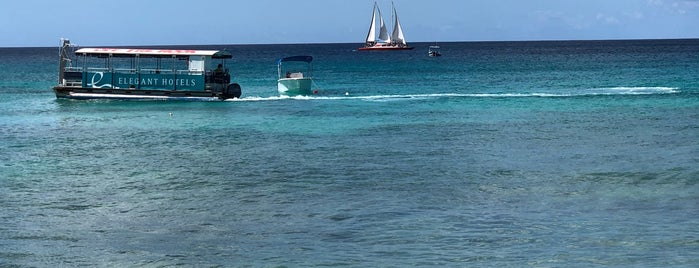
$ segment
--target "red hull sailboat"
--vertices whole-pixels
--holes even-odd
[[[392,50],[411,50],[415,47],[409,47],[406,42],[394,5],[392,4],[392,15],[394,22],[393,30],[391,36],[388,35],[388,31],[385,24],[379,8],[376,2],[375,3],[370,26],[365,45],[357,50],[364,51],[379,50],[383,51]],[[377,18],[378,13],[379,27],[379,33],[377,37],[376,33],[377,27],[376,23]]]

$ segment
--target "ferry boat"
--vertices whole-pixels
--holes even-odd
[[[222,100],[241,97],[241,88],[239,84],[230,82],[230,72],[225,66],[225,61],[232,58],[232,54],[224,50],[212,50],[117,48],[75,48],[68,39],[61,39],[58,84],[53,89],[57,98],[80,99],[168,99],[191,100]]]
[[[377,3],[375,2],[370,25],[364,47],[358,48],[359,51],[371,51],[376,50],[380,51],[401,50],[411,50],[415,47],[409,47],[406,42],[396,11],[392,1],[392,14],[394,21],[393,30],[390,37]],[[377,37],[376,31],[377,25],[376,26],[377,17],[378,13],[379,27],[379,33]]]

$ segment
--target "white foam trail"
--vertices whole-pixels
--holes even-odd
[[[390,101],[439,98],[516,98],[539,97],[549,98],[556,97],[574,97],[587,96],[610,95],[640,95],[663,94],[671,94],[680,92],[678,88],[670,87],[609,87],[607,88],[595,88],[566,93],[546,93],[542,92],[520,93],[442,93],[420,94],[393,94],[381,95],[349,96],[345,95],[331,96],[271,96],[267,97],[257,96],[244,97],[240,99],[229,99],[226,101],[244,101],[248,102],[263,101],[296,100],[354,100],[377,101]]]
[[[598,88],[590,90],[597,93],[595,94],[608,95],[635,95],[658,94],[664,94],[679,93],[678,88],[670,87],[611,87],[607,88]]]

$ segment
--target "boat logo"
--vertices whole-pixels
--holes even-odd
[[[112,88],[112,86],[113,85],[109,84],[98,85],[104,77],[104,73],[102,72],[98,72],[94,73],[91,79],[91,83],[88,83],[87,86],[91,86],[93,88]]]

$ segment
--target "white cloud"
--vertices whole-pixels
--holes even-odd
[[[638,20],[643,19],[645,16],[643,12],[637,11],[633,11],[631,12],[625,12],[622,14],[626,17]]]
[[[620,20],[614,16],[607,15],[602,13],[598,13],[596,16],[596,19],[607,24],[616,24],[620,23]]]
[[[671,12],[678,14],[685,14],[690,13],[696,10],[699,10],[699,0],[647,0],[647,5],[654,7],[659,7]]]

